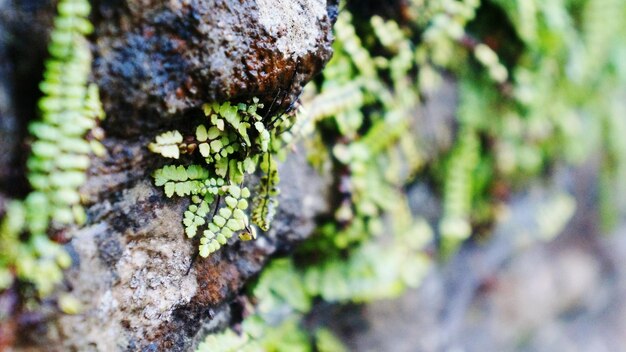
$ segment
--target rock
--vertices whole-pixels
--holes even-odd
[[[323,0],[262,0],[234,2],[222,0],[148,1],[101,1],[96,10],[95,73],[109,117],[108,124],[141,125],[142,121],[167,120],[207,101],[244,100],[256,97],[270,105],[274,100],[285,109],[300,93],[303,86],[316,75],[330,58],[332,41],[331,28],[336,5],[329,5]]]
[[[280,167],[281,177],[284,181],[277,215],[271,230],[254,241],[233,243],[207,258],[194,260],[197,244],[185,236],[181,220],[187,201],[178,198],[166,199],[161,190],[152,185],[150,164],[156,157],[146,153],[144,140],[132,143],[108,138],[109,157],[94,164],[91,169],[92,175],[84,188],[86,196],[93,205],[88,208],[89,224],[76,232],[68,247],[74,256],[74,267],[68,271],[67,278],[73,295],[81,300],[84,310],[80,315],[60,317],[55,323],[55,334],[62,337],[55,342],[70,350],[85,350],[88,346],[97,351],[148,350],[188,351],[205,337],[207,324],[212,330],[229,325],[229,307],[249,279],[260,271],[267,260],[279,247],[292,246],[310,235],[315,226],[315,217],[327,211],[327,195],[331,182],[310,169],[303,155],[293,154]]]
[[[7,77],[8,79],[0,80],[0,150],[4,151],[0,156],[0,185],[2,185],[2,192],[6,192],[4,185],[7,185],[10,180],[10,176],[11,166],[17,145],[17,118],[13,104],[13,90],[11,85],[13,66],[8,57],[9,55],[6,41],[0,39],[0,77]],[[0,33],[7,33],[6,24],[0,21]],[[5,11],[4,6],[0,2],[0,12]],[[0,213],[4,209],[0,206]]]

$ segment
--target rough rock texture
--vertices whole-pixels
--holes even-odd
[[[278,104],[287,107],[299,94],[304,84],[320,71],[331,55],[331,28],[336,5],[328,5],[325,0],[262,0],[233,2],[224,0],[134,1],[103,1],[96,8],[96,47],[95,74],[101,89],[105,106],[120,113],[110,116],[109,123],[139,124],[167,118],[208,101],[219,100],[245,100],[256,96],[269,104],[278,96]],[[136,118],[138,111],[152,114],[150,119],[128,120],[131,116]]]
[[[109,158],[99,161],[92,169],[93,174],[84,188],[93,205],[89,209],[89,225],[74,233],[74,238],[69,245],[75,264],[68,274],[69,286],[84,305],[84,314],[62,317],[57,321],[55,334],[60,337],[59,342],[65,349],[109,351],[161,350],[188,351],[203,335],[197,336],[203,324],[226,325],[229,319],[214,322],[214,316],[228,314],[228,306],[249,278],[258,272],[277,247],[295,243],[309,236],[314,226],[314,217],[327,209],[325,195],[329,187],[327,181],[311,170],[300,155],[294,154],[279,168],[284,182],[276,225],[272,230],[255,241],[228,246],[206,259],[193,260],[197,245],[185,237],[181,221],[185,205],[185,200],[164,199],[162,191],[153,186],[148,170],[155,157],[145,153],[145,140],[132,142],[108,139]]]

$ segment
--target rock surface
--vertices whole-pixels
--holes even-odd
[[[316,75],[330,58],[332,39],[331,29],[336,6],[323,0],[261,0],[237,2],[218,0],[148,1],[121,1],[101,2],[95,12],[96,29],[95,42],[95,73],[107,110],[118,112],[109,116],[109,124],[122,123],[136,125],[170,118],[207,101],[222,100],[244,100],[256,97],[269,104],[276,99],[280,106],[287,107],[300,93],[304,85]],[[150,118],[135,118],[141,113],[150,114]]]
[[[207,259],[194,260],[197,244],[186,238],[182,224],[182,214],[186,205],[184,200],[164,198],[162,191],[154,187],[148,173],[154,157],[145,153],[145,140],[133,142],[109,139],[107,143],[110,157],[92,166],[92,176],[84,188],[93,205],[88,208],[89,225],[74,233],[69,248],[74,257],[74,266],[66,275],[73,294],[80,299],[84,309],[82,314],[62,317],[56,321],[54,334],[59,336],[58,342],[67,350],[123,351],[150,350],[189,351],[204,335],[198,333],[206,323],[216,328],[228,325],[229,304],[233,301],[248,279],[260,271],[266,261],[279,246],[292,245],[309,236],[313,230],[315,216],[327,210],[326,192],[329,188],[328,181],[309,168],[302,155],[292,154],[280,168],[281,176],[285,181],[279,201],[280,206],[273,229],[254,241],[227,246]]]
[[[230,245],[207,259],[193,260],[197,245],[185,237],[181,222],[185,200],[169,199],[151,183],[150,173],[163,162],[144,148],[157,133],[173,126],[183,129],[193,125],[199,104],[216,99],[244,100],[254,96],[286,109],[330,57],[330,28],[338,6],[331,0],[260,0],[233,2],[222,0],[189,0],[155,1],[107,0],[94,2],[94,78],[100,86],[108,116],[105,124],[107,157],[94,160],[83,193],[88,204],[88,225],[74,232],[68,248],[75,261],[65,280],[68,289],[83,304],[81,315],[53,317],[48,331],[22,329],[40,344],[27,350],[111,351],[192,351],[208,332],[230,325],[241,317],[240,293],[248,281],[256,276],[270,257],[285,252],[312,234],[317,216],[328,212],[332,180],[309,169],[302,152],[292,153],[281,167],[282,191],[279,210],[271,231],[255,241]],[[525,251],[509,241],[524,236],[510,234],[511,228],[528,228],[539,234],[531,216],[544,201],[525,196],[514,199],[512,227],[500,226],[491,241],[484,245],[469,244],[447,268],[432,272],[421,288],[410,292],[398,301],[378,302],[363,308],[361,326],[347,328],[360,333],[343,335],[351,348],[358,351],[525,350],[619,350],[626,342],[624,289],[626,278],[621,259],[626,253],[624,226],[616,238],[604,239],[584,232],[595,225],[578,224],[579,234],[562,238],[552,245],[536,245]],[[18,62],[0,61],[0,73],[14,71],[15,79],[0,74],[0,149],[13,151],[0,156],[0,213],[9,175],[3,173],[6,165],[14,163],[26,121],[34,117],[34,104],[41,63],[45,53],[45,34],[52,17],[51,2],[27,0],[15,3],[18,15],[8,31],[24,35],[8,56],[0,39],[0,57],[24,57],[24,52],[36,53]],[[454,84],[448,81],[442,90],[432,95],[412,126],[430,157],[451,144],[456,96]],[[435,219],[438,201],[423,183],[409,189],[413,210]],[[355,320],[354,310],[338,317]],[[593,206],[581,209],[579,215],[593,213]],[[345,321],[334,320],[337,329],[345,328]],[[581,200],[594,198],[589,194],[577,197]],[[0,0],[0,9],[11,2]]]

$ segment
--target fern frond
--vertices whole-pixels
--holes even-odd
[[[251,197],[248,188],[243,188],[232,184],[227,186],[222,187],[220,192],[224,197],[224,204],[213,217],[207,227],[209,227],[203,232],[203,236],[200,240],[199,255],[206,258],[210,254],[216,251],[223,245],[225,245],[234,233],[244,230],[247,226],[248,222],[248,217],[245,212],[248,207],[247,198]]]
[[[278,188],[279,178],[276,160],[275,162],[269,154],[265,154],[260,162],[260,166],[264,174],[261,178],[257,187],[253,203],[252,220],[261,230],[265,231],[269,230],[270,225],[275,215],[278,202],[276,198],[280,191]]]
[[[89,166],[90,144],[83,139],[86,133],[96,125],[95,119],[102,119],[104,115],[98,96],[97,86],[87,83],[91,67],[91,55],[85,36],[94,30],[87,18],[90,11],[90,3],[85,0],[60,0],[57,7],[58,13],[55,19],[48,49],[50,56],[45,63],[44,78],[39,87],[43,94],[38,103],[41,115],[41,120],[29,124],[29,131],[35,137],[27,163],[28,171],[27,177],[33,189],[23,202],[14,201],[8,204],[7,211],[0,225],[0,290],[10,286],[15,279],[33,284],[40,297],[48,295],[62,278],[64,269],[71,265],[71,259],[61,246],[48,238],[47,233],[50,226],[75,223],[82,224],[85,220],[85,214],[80,204],[78,189],[86,180],[85,171]]]
[[[149,144],[149,148],[152,152],[160,154],[164,157],[178,159],[180,155],[179,145],[183,142],[183,138],[179,131],[169,131],[161,134],[157,136],[155,142]]]
[[[104,113],[98,98],[97,86],[87,83],[91,65],[91,56],[88,44],[84,36],[92,32],[92,27],[86,17],[91,9],[88,2],[79,0],[75,1],[64,0],[59,2],[58,7],[59,14],[56,18],[49,46],[50,57],[45,64],[44,80],[40,83],[40,89],[44,94],[38,103],[43,119],[30,125],[29,130],[37,139],[32,146],[32,153],[28,161],[29,179],[36,192],[48,198],[47,202],[53,209],[47,214],[56,222],[66,224],[79,221],[83,216],[79,208],[80,198],[76,189],[85,182],[84,172],[89,165],[90,144],[83,139],[84,135],[95,126],[95,119],[103,119]],[[43,225],[36,228],[42,229]]]
[[[444,207],[443,216],[440,222],[439,227],[442,239],[442,244],[444,251],[449,251],[454,248],[463,240],[469,237],[471,233],[470,214],[472,198],[472,193],[473,181],[472,174],[476,167],[479,156],[479,150],[478,139],[474,131],[468,127],[460,131],[458,143],[446,165],[447,169],[444,187]]]
[[[296,118],[291,114],[277,113],[273,116],[260,116],[257,111],[264,106],[254,97],[251,104],[240,103],[236,105],[229,102],[204,104],[202,108],[209,122],[197,126],[193,135],[184,137],[179,131],[170,131],[157,136],[155,141],[148,146],[151,151],[166,157],[180,158],[180,154],[191,154],[197,151],[206,164],[186,166],[169,165],[157,170],[153,174],[156,186],[163,187],[166,197],[181,196],[192,197],[192,203],[184,214],[184,223],[187,237],[194,237],[202,226],[204,235],[201,240],[200,251],[204,258],[217,250],[236,232],[240,232],[239,238],[244,241],[256,238],[255,228],[249,225],[246,212],[248,205],[249,189],[240,190],[245,196],[230,194],[238,192],[235,185],[244,183],[246,174],[253,174],[258,166],[264,167],[261,161],[263,155],[278,154],[291,136],[288,132]],[[263,191],[261,198],[266,199],[259,209],[263,209],[258,215],[258,221],[263,223],[263,228],[267,230],[275,212],[276,201],[268,196],[277,194],[275,186],[279,178],[273,173],[271,191]],[[225,202],[210,221],[206,215],[207,209],[215,199]]]
[[[185,233],[189,238],[193,238],[197,233],[197,228],[205,224],[206,222],[205,218],[210,210],[210,204],[214,201],[214,196],[210,193],[206,193],[203,199],[197,196],[192,197],[192,202],[187,209],[184,214],[183,223],[185,227]]]

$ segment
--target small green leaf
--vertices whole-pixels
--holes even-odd
[[[232,182],[238,184],[242,183],[244,179],[244,174],[242,166],[242,163],[232,158],[229,162],[229,177]]]
[[[211,150],[216,153],[217,153],[222,149],[223,145],[221,141],[219,140],[213,140],[210,144]]]
[[[245,158],[243,162],[243,166],[245,170],[246,173],[251,174],[255,172],[256,167],[256,163],[252,158],[248,157],[246,158]]]
[[[173,195],[175,190],[176,184],[173,182],[166,182],[164,186],[164,191],[167,197],[171,198]]]
[[[203,240],[206,239],[210,240],[214,238],[215,236],[215,232],[217,232],[218,231],[206,230],[205,230],[203,234],[204,237]]]
[[[234,185],[229,188],[229,192],[235,199],[235,200],[241,197],[241,193],[242,189],[237,186],[234,186]],[[231,208],[234,208],[236,206],[236,202],[235,205],[231,206]]]
[[[71,188],[63,188],[57,190],[54,194],[54,202],[67,205],[77,204],[80,200],[80,195],[75,189]]]
[[[226,223],[226,222],[225,218],[219,215],[215,215],[212,220],[214,224],[215,224],[219,227],[223,227]]]
[[[228,220],[225,226],[233,231],[239,231],[243,229],[244,229],[245,225],[243,221],[243,220],[232,219],[232,218]]]
[[[77,204],[76,204],[72,206],[72,212],[74,216],[74,221],[77,225],[81,226],[84,225],[87,219],[87,215],[83,207]]]
[[[180,155],[178,144],[182,143],[183,138],[179,131],[168,131],[157,136],[155,143],[150,143],[148,147],[152,152],[160,154],[165,157],[178,159]]]
[[[212,222],[208,224],[208,229],[210,233],[214,233],[219,232],[220,228],[215,224]]]
[[[240,209],[244,210],[248,208],[249,204],[248,204],[247,200],[242,198],[238,201],[237,208]]]
[[[200,154],[204,157],[207,158],[210,156],[210,147],[208,143],[202,143],[198,145],[198,146]]]
[[[177,159],[180,157],[180,151],[178,146],[174,145],[169,145],[165,146],[161,146],[159,150],[160,154],[165,157]]]
[[[233,211],[233,218],[237,220],[243,220],[247,218],[246,214],[241,210],[241,209],[237,208]]]
[[[208,171],[202,167],[198,165],[190,165],[187,169],[187,175],[189,179],[194,180],[203,180],[207,178],[208,176]]]
[[[215,171],[218,176],[225,177],[227,173],[228,165],[228,159],[224,159],[226,158],[218,160],[215,164]]]
[[[175,193],[179,196],[183,196],[189,194],[189,187],[188,183],[185,182],[175,183]]]
[[[69,294],[62,294],[59,298],[58,303],[60,310],[66,314],[72,315],[80,313],[83,307],[81,302],[75,297]]]
[[[248,147],[249,146],[251,145],[249,135],[248,137],[247,129],[249,126],[249,124],[247,123],[242,123],[238,125],[237,131],[242,138]]]
[[[73,211],[69,208],[56,208],[53,212],[52,216],[54,220],[60,223],[67,224],[72,223],[74,219]]]
[[[233,232],[230,228],[226,227],[224,227],[221,232],[224,236],[228,238],[232,237],[233,233]]]
[[[229,208],[231,208],[231,209],[236,207],[238,202],[236,201],[238,200],[230,196],[226,196],[228,197],[225,197],[225,201]]]
[[[204,258],[207,258],[210,253],[209,248],[210,247],[206,244],[203,244],[199,246],[199,255]]]
[[[187,171],[184,166],[180,165],[181,166],[176,167],[175,172],[176,178],[175,176],[174,180],[184,182],[182,181],[187,181],[188,178]]]
[[[212,108],[210,104],[206,103],[202,105],[203,113],[204,111],[205,116],[209,116],[211,114],[212,110]]]
[[[197,227],[192,225],[185,228],[185,232],[188,238],[192,238],[196,236],[197,232]]]
[[[199,125],[196,130],[196,138],[199,142],[203,142],[207,140],[208,137],[206,127],[203,125]]]
[[[228,208],[222,208],[218,211],[221,216],[226,219],[230,218],[232,214],[232,211]]]
[[[207,133],[208,134],[207,137],[212,140],[215,139],[220,136],[221,132],[220,131],[217,127],[214,126],[210,128],[209,129]]]

